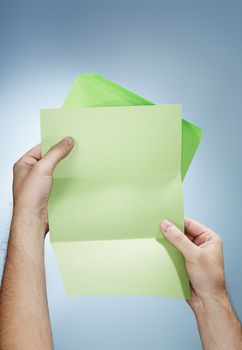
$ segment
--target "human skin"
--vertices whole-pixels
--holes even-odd
[[[53,349],[53,345],[46,291],[44,261],[44,239],[48,229],[47,204],[52,182],[52,172],[57,163],[69,153],[73,146],[72,138],[66,138],[56,145],[42,158],[41,154],[40,145],[38,145],[25,154],[14,166],[13,195],[13,214],[11,226],[6,260],[0,294],[0,350],[46,350]]]
[[[74,143],[71,137],[67,137],[52,148],[44,157],[41,156],[40,145],[38,145],[25,154],[14,166],[13,195],[14,206],[7,254],[0,294],[0,350],[6,350],[53,349],[53,345],[46,292],[44,261],[44,239],[48,229],[47,202],[52,183],[52,174],[55,167],[71,150]],[[203,345],[204,350],[242,350],[242,340],[241,325],[232,308],[227,295],[225,283],[222,242],[218,235],[205,226],[191,219],[185,219],[185,234],[168,221],[163,221],[160,226],[165,238],[180,250],[184,257],[191,284],[192,296],[188,302],[195,314]]]
[[[241,324],[234,311],[229,300],[226,289],[222,240],[218,235],[209,228],[193,219],[185,218],[185,234],[178,229],[175,225],[166,220],[161,223],[160,227],[166,239],[170,241],[184,256],[186,269],[188,273],[191,287],[191,298],[188,302],[194,313],[196,318],[201,339],[204,350],[242,350],[242,331]]]

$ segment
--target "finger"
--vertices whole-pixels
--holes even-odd
[[[42,157],[41,152],[41,146],[42,145],[38,144],[37,145],[30,149],[24,156],[29,156],[33,158],[37,161],[39,161],[41,158]]]
[[[198,247],[181,231],[177,228],[174,224],[167,220],[165,220],[161,223],[160,228],[161,230],[166,239],[178,249],[184,256],[187,259],[191,258],[196,252]]]
[[[194,237],[193,236],[186,233],[185,233],[188,238],[192,241],[194,241]]]
[[[15,175],[18,173],[18,176],[21,177],[25,176],[33,165],[40,159],[41,159],[41,154],[40,143],[32,148],[27,152],[15,163],[13,168]]]
[[[66,157],[69,153],[73,147],[74,143],[74,141],[71,137],[67,137],[65,138],[55,145],[51,147],[51,148],[47,153],[38,163],[39,168],[40,168],[47,174],[52,174],[53,170],[58,163],[60,161]]]
[[[208,228],[208,227],[197,221],[190,218],[185,218],[185,232],[186,234],[191,236],[195,238],[196,237],[197,237],[205,232],[211,232],[212,230]]]

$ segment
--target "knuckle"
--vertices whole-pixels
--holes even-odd
[[[20,169],[22,164],[21,159],[20,159],[16,161],[13,166],[13,172],[15,173]]]
[[[17,167],[17,163],[16,161],[13,165],[13,169],[12,167],[14,173],[15,171],[16,173]]]

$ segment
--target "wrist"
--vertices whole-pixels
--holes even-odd
[[[39,216],[32,212],[23,208],[20,210],[15,207],[13,211],[13,215],[11,224],[10,231],[7,254],[7,259],[8,261],[12,260],[12,266],[16,261],[18,265],[28,264],[32,266],[37,269],[39,265],[44,259],[44,245],[45,229],[42,221]],[[12,257],[9,260],[8,257]]]
[[[191,305],[191,307],[197,318],[201,315],[205,316],[212,312],[219,309],[223,308],[227,309],[232,307],[231,306],[228,295],[226,289],[225,289],[220,292],[220,293],[208,295],[200,297],[197,297],[195,302]]]
[[[47,214],[47,210],[43,209],[44,210],[37,210],[36,208],[32,207],[27,207],[20,205],[16,204],[13,206],[12,223],[10,224],[21,221],[21,222],[25,222],[25,224],[32,224],[30,225],[38,226],[40,230],[45,231],[48,225]]]
[[[26,239],[26,235],[32,238],[38,237],[43,239],[46,233],[48,224],[45,213],[40,212],[33,208],[29,208],[21,207],[17,205],[14,205],[11,226],[10,235],[13,231],[17,235],[19,231],[22,238]]]

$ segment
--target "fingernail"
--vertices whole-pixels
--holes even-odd
[[[160,224],[162,225],[160,225],[163,232],[167,232],[168,228],[172,226],[172,223],[170,221],[166,220],[165,220]]]
[[[71,146],[73,145],[74,141],[72,137],[65,137],[63,140],[63,141],[66,145],[70,147]]]

